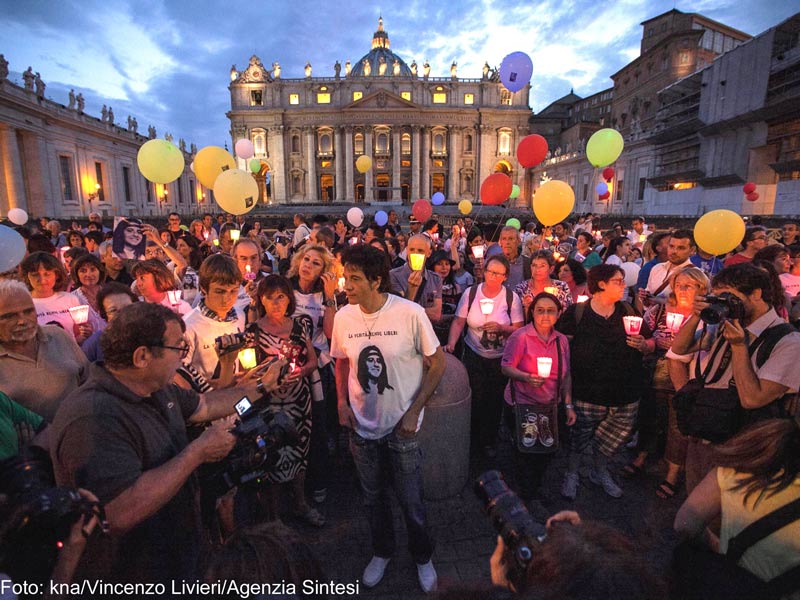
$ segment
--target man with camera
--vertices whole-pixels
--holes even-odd
[[[681,419],[680,396],[686,394],[690,385],[698,386],[692,397],[701,398],[702,412],[691,409],[687,410],[689,442],[686,459],[686,483],[689,493],[713,467],[713,444],[731,437],[748,422],[785,414],[783,396],[800,390],[800,371],[796,365],[800,350],[800,334],[779,317],[773,307],[773,287],[766,271],[746,263],[723,268],[712,280],[713,295],[695,299],[693,315],[685,321],[675,338],[667,357],[682,362],[691,362],[690,375],[694,380],[678,392],[674,400]],[[696,333],[703,320],[703,334]]]
[[[150,303],[136,303],[122,309],[100,338],[106,364],[93,366],[88,381],[64,400],[57,414],[51,432],[51,452],[57,484],[91,490],[104,505],[111,536],[91,540],[80,571],[81,578],[162,583],[171,579],[194,579],[198,555],[203,547],[194,473],[200,465],[222,460],[235,445],[231,419],[216,422],[191,443],[187,442],[186,423],[208,422],[232,414],[235,402],[245,394],[257,399],[259,383],[267,390],[276,389],[281,363],[273,364],[260,381],[234,388],[200,395],[172,384],[173,377],[190,347],[184,339],[185,325],[178,315],[163,306]]]
[[[336,383],[340,425],[352,429],[350,446],[363,492],[372,539],[373,556],[361,579],[366,587],[374,587],[380,582],[395,548],[395,536],[388,487],[392,481],[405,519],[411,554],[416,563],[420,585],[426,593],[436,589],[437,575],[431,560],[433,545],[427,530],[426,510],[422,497],[422,457],[417,438],[424,407],[437,388],[445,369],[445,359],[432,326],[422,306],[389,293],[389,260],[386,254],[370,246],[357,245],[349,249],[343,258],[345,281],[344,289],[349,302],[335,317],[330,353],[336,360]]]

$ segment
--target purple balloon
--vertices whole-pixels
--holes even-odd
[[[445,201],[445,195],[441,192],[437,192],[435,193],[434,193],[431,200],[433,205],[440,205],[444,203]]]
[[[386,212],[382,210],[380,210],[375,213],[374,220],[378,226],[385,226],[388,221],[388,216]]]
[[[499,69],[500,80],[507,89],[512,92],[516,92],[522,90],[530,81],[532,75],[533,65],[529,56],[522,52],[513,52],[504,58]]]
[[[597,184],[596,189],[598,196],[602,196],[608,192],[608,184],[605,182],[601,182]]]

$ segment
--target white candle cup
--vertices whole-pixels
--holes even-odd
[[[212,242],[214,246],[219,246],[219,239],[214,239]]]
[[[245,267],[246,271],[244,275],[244,279],[250,281],[254,281],[256,278],[256,273],[253,273],[252,270],[251,265],[247,264]]]
[[[552,358],[548,357],[537,357],[537,373],[540,378],[548,378],[550,375],[552,367]]]
[[[494,305],[494,299],[485,298],[480,300],[480,308],[483,315],[486,316],[490,315],[493,311]]]
[[[479,245],[477,246],[472,246],[471,250],[472,250],[473,257],[477,260],[479,260],[483,259],[485,251],[485,247],[483,245]]]
[[[203,239],[207,241],[209,237],[209,233],[208,231],[204,231],[203,234]]]
[[[641,317],[633,316],[624,316],[623,319],[624,327],[627,335],[637,335],[640,333],[643,320]]]
[[[670,332],[674,334],[678,332],[682,325],[685,318],[683,314],[678,313],[674,313],[668,312],[666,316],[666,322],[667,328]]]
[[[423,269],[425,260],[425,254],[418,254],[414,253],[408,255],[410,268],[414,271],[419,271]]]
[[[69,310],[71,316],[75,324],[79,325],[84,324],[88,322],[89,315],[89,311],[90,307],[87,305],[80,305],[78,306],[70,307]]]
[[[544,288],[544,292],[554,296],[557,296],[558,292],[558,288],[552,286],[548,286]]]
[[[581,303],[585,302],[589,300],[589,296],[587,295],[579,295],[577,298],[577,303]]]
[[[170,303],[172,306],[176,306],[180,303],[182,294],[182,290],[169,290],[166,292]]]
[[[241,365],[244,370],[249,370],[255,367],[257,363],[256,353],[254,348],[246,348],[239,351],[238,355],[238,359]]]
[[[230,232],[230,239],[235,242],[239,240],[240,238],[240,231],[237,229],[231,229]]]

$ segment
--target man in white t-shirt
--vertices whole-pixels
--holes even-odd
[[[346,294],[349,302],[335,317],[330,354],[336,359],[336,383],[340,424],[352,430],[350,445],[363,491],[372,537],[373,557],[364,572],[362,580],[367,587],[373,587],[380,582],[395,548],[395,537],[388,488],[392,480],[405,518],[410,551],[417,565],[419,582],[426,593],[436,589],[437,577],[431,560],[433,545],[428,533],[426,511],[422,497],[422,467],[417,435],[423,416],[423,408],[434,392],[444,372],[445,360],[434,331],[423,308],[408,300],[389,294],[389,256],[372,247],[359,245],[348,249],[343,258]],[[423,368],[425,358],[430,366]]]
[[[692,234],[689,230],[683,229],[672,233],[669,240],[666,261],[655,265],[651,270],[646,288],[639,290],[639,297],[646,308],[652,304],[654,295],[660,297],[662,302],[669,296],[671,289],[669,279],[686,267],[694,266],[690,259],[696,248]]]
[[[215,387],[224,387],[229,384],[233,376],[237,353],[217,349],[215,342],[217,338],[244,331],[245,321],[244,314],[235,305],[242,275],[235,261],[230,257],[220,254],[214,254],[205,259],[199,270],[199,279],[203,297],[198,306],[184,317],[186,328],[185,338],[189,346],[189,352],[184,362],[192,366]]]

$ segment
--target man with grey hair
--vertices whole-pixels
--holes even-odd
[[[22,282],[3,279],[0,283],[0,380],[4,392],[20,405],[44,417],[48,422],[52,421],[62,400],[85,381],[89,364],[86,357],[75,342],[73,337],[57,325],[38,325],[36,310],[30,292]]]
[[[422,306],[432,323],[438,322],[441,318],[442,312],[442,279],[434,272],[425,268],[425,264],[432,253],[431,239],[422,233],[409,237],[406,248],[409,259],[405,264],[390,271],[390,279],[392,291],[405,298]],[[423,256],[420,267],[416,269],[411,268],[417,266],[411,257],[416,254]]]
[[[525,257],[520,254],[520,240],[519,231],[515,228],[511,226],[504,226],[501,230],[498,242],[503,254],[510,264],[510,270],[504,285],[513,290],[518,285],[531,277],[530,268],[530,257]]]
[[[61,225],[59,221],[56,220],[52,220],[47,223],[46,228],[50,235],[51,241],[55,248],[61,248],[68,245],[66,236],[61,231]]]

